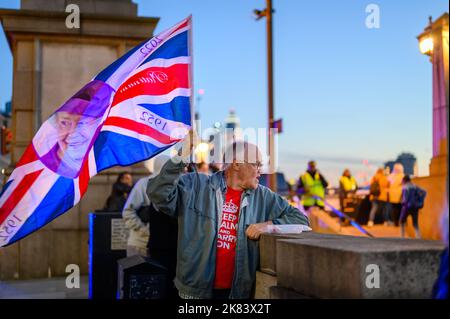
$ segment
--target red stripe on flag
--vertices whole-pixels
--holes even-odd
[[[189,84],[188,71],[189,65],[185,64],[176,64],[168,68],[158,67],[150,67],[134,75],[121,85],[114,97],[112,104],[114,106],[123,101],[140,95],[162,95],[167,94],[178,88],[189,88]]]
[[[79,184],[80,200],[86,191],[88,187],[90,177],[89,168],[89,157],[87,157],[82,167],[79,177]]]
[[[36,152],[32,143],[29,144],[29,145],[22,156],[18,162],[17,161],[16,167],[22,166],[29,163],[33,162],[39,159],[39,158]]]
[[[188,26],[188,21],[185,22],[181,25],[171,32],[169,36],[175,33],[179,30],[187,26]]]
[[[0,209],[0,225],[8,217],[10,213],[16,206],[28,191],[39,176],[43,170],[44,169],[28,174],[21,180],[19,184],[14,190],[4,204]]]
[[[149,126],[129,119],[120,117],[108,117],[104,124],[105,125],[110,125],[115,126],[133,131],[140,134],[148,136],[156,140],[161,143],[165,144],[169,144],[180,141],[180,139],[173,139],[169,136],[156,130]]]

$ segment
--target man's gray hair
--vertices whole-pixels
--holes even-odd
[[[246,141],[235,141],[226,147],[223,156],[223,169],[227,169],[233,162],[242,163],[257,163],[258,161],[259,150],[257,146],[253,144]]]

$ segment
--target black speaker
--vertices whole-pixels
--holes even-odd
[[[117,297],[120,299],[162,299],[167,298],[168,291],[167,290],[169,278],[167,269],[158,263],[149,258],[136,255],[118,260],[118,278]]]
[[[120,212],[105,212],[97,211],[89,215],[89,299],[116,299],[117,285],[117,260],[126,257],[126,246],[127,234]]]

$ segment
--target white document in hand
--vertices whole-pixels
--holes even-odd
[[[299,234],[303,232],[309,231],[313,230],[308,226],[299,224],[288,224],[286,225],[267,225],[266,232],[268,233],[289,234]]]

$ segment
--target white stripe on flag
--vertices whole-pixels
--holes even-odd
[[[163,95],[138,95],[123,101],[112,107],[109,116],[113,113],[115,108],[124,103],[130,100],[132,100],[134,104],[164,104],[172,102],[173,99],[179,96],[184,97],[190,97],[192,91],[188,88],[177,88],[167,94]]]
[[[16,168],[12,173],[8,180],[8,181],[12,181],[8,188],[7,189],[2,195],[0,199],[0,207],[2,207],[5,202],[9,197],[14,190],[21,181],[24,176],[28,174],[39,170],[45,167],[39,160],[32,162],[21,166]]]
[[[102,131],[108,131],[116,133],[130,137],[135,138],[143,142],[151,143],[157,147],[161,148],[171,144],[165,144],[158,141],[146,135],[143,135],[131,130],[111,125],[104,125],[102,129]]]
[[[168,68],[174,65],[179,64],[190,64],[191,60],[191,57],[185,56],[181,56],[176,58],[168,59],[158,58],[150,61],[137,68],[137,69],[130,74],[129,78],[130,78],[136,74],[148,68],[155,67]]]
[[[170,36],[169,36],[171,32],[187,21],[189,20],[187,18],[175,26],[167,30],[152,38],[144,44],[122,63],[115,71],[106,81],[113,89],[117,91],[120,86],[124,83],[129,76],[129,74],[151,55],[154,52],[170,39],[183,32],[190,28],[189,24],[187,27],[181,29]],[[156,38],[163,40],[157,45],[153,48],[152,42],[157,41]],[[144,53],[140,51],[147,45],[148,49],[147,48]]]
[[[28,191],[24,195],[2,224],[0,226],[0,231],[4,229],[4,226],[8,225],[10,233],[6,234],[6,232],[1,233],[0,242],[0,246],[7,244],[14,235],[18,232],[21,227],[40,204],[60,176],[48,169],[46,167],[40,174]],[[15,227],[11,227],[12,224],[16,225]],[[8,235],[6,239],[4,235]]]
[[[148,126],[159,132],[164,134],[170,136],[173,130],[183,128],[189,131],[190,126],[180,122],[174,121],[161,117],[158,115],[139,105],[132,99],[125,101],[128,103],[121,103],[117,105],[112,109],[110,113],[110,117],[119,117],[129,119],[134,121]],[[156,122],[161,123],[156,126]]]
[[[78,177],[73,180],[74,192],[74,199],[73,206],[74,206],[79,202],[80,198],[80,190],[79,181],[79,177]]]
[[[92,148],[89,153],[88,162],[89,160],[89,178],[91,178],[97,174],[97,170],[95,157],[94,148]]]

